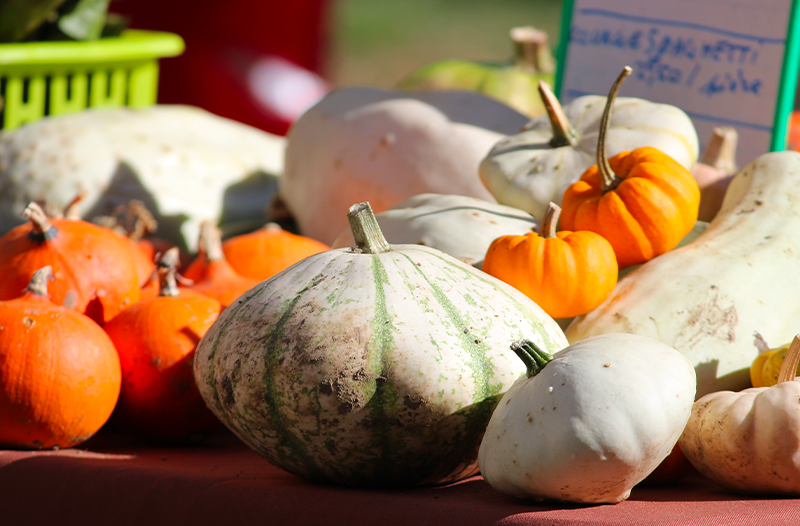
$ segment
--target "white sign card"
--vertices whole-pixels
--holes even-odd
[[[623,67],[628,64],[634,70],[621,89],[620,96],[630,96],[677,106],[691,117],[697,130],[702,151],[715,126],[734,126],[739,134],[738,163],[740,167],[767,151],[785,149],[786,126],[794,101],[800,43],[794,21],[797,15],[792,0],[671,0],[667,2],[650,0],[565,0],[557,91],[563,104],[585,94],[605,95]]]

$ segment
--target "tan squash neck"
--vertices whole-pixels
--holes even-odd
[[[712,135],[699,162],[714,168],[724,175],[730,175],[735,174],[738,170],[736,164],[736,154],[738,139],[738,134],[735,128],[727,126],[723,127],[715,127],[712,132]]]
[[[516,27],[510,30],[510,37],[514,46],[514,60],[515,66],[531,74],[552,74],[555,70],[555,62],[549,48],[547,33],[530,26]]]

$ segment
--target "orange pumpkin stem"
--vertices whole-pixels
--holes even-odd
[[[735,158],[738,140],[738,134],[734,127],[725,126],[714,128],[710,139],[699,162],[714,168],[724,175],[732,175],[738,171]]]
[[[84,200],[86,196],[87,192],[84,190],[80,190],[76,195],[66,206],[63,213],[64,218],[71,220],[81,220],[81,216],[79,206],[80,202]]]
[[[159,277],[160,290],[159,295],[162,296],[176,297],[180,295],[177,284],[176,276],[177,270],[177,265],[179,261],[179,249],[176,247],[172,247],[164,253],[164,254],[157,262],[157,270]]]
[[[200,234],[198,246],[198,251],[201,257],[205,258],[206,262],[216,261],[220,261],[224,259],[224,254],[222,248],[221,234],[220,229],[215,226],[212,222],[206,221],[202,221],[200,228]]]
[[[146,235],[155,233],[158,227],[158,223],[142,201],[138,200],[132,200],[114,208],[110,216],[99,216],[92,219],[93,223],[110,228],[127,237],[133,241],[138,242]]]
[[[596,155],[596,160],[599,172],[602,178],[602,192],[605,193],[616,188],[623,181],[613,171],[608,160],[606,152],[606,137],[609,127],[612,108],[617,94],[627,76],[632,72],[632,68],[626,65],[612,86],[608,96],[602,117],[598,137],[598,145]]]
[[[510,30],[510,37],[514,45],[514,58],[515,66],[527,72],[534,74],[547,74],[555,72],[555,64],[551,53],[548,46],[548,38],[547,33],[530,26],[516,27]]]
[[[552,128],[553,137],[549,143],[551,147],[556,148],[571,145],[573,146],[577,144],[577,133],[569,122],[563,110],[563,108],[548,84],[540,79],[538,88],[542,101],[550,121]]]
[[[31,229],[30,236],[31,240],[41,243],[56,236],[57,232],[48,219],[47,215],[39,204],[32,202],[27,205],[21,215],[27,218],[31,223]]]
[[[777,379],[778,384],[788,381],[793,381],[796,375],[797,368],[800,363],[800,335],[796,335],[793,340],[781,366]]]
[[[391,247],[383,235],[368,201],[350,206],[348,217],[356,245],[357,249],[362,253],[377,254],[390,251]]]
[[[552,202],[550,202],[546,214],[540,227],[539,234],[541,238],[552,238],[557,237],[557,224],[562,210],[559,206]]]
[[[48,291],[47,282],[53,279],[52,267],[48,265],[36,271],[33,275],[26,290],[27,292],[46,297],[48,296]]]

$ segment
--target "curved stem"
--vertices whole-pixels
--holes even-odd
[[[84,190],[79,190],[75,197],[68,203],[64,209],[63,215],[66,219],[73,220],[81,220],[81,216],[79,207],[80,203],[86,196],[87,192]]]
[[[57,234],[57,230],[50,222],[42,207],[34,202],[30,202],[22,213],[22,216],[27,218],[31,223],[32,229],[28,237],[33,241],[39,243],[55,238]]]
[[[540,238],[552,238],[557,237],[556,230],[557,232],[557,224],[562,210],[559,206],[552,202],[550,202],[539,231]]]
[[[735,160],[738,138],[738,134],[735,128],[728,126],[721,126],[713,129],[711,138],[707,144],[703,154],[699,162],[712,167],[716,169],[724,175],[731,175],[737,172],[736,159]]]
[[[528,378],[532,377],[539,373],[553,358],[550,354],[540,348],[530,340],[526,339],[512,343],[510,347],[526,365]]]
[[[52,267],[48,265],[36,271],[33,275],[26,289],[27,292],[42,296],[48,296],[48,291],[47,282],[53,279]]]
[[[613,84],[607,98],[606,105],[602,117],[598,137],[598,142],[596,158],[598,169],[602,178],[602,192],[605,193],[614,189],[621,183],[622,179],[617,176],[613,171],[608,161],[606,150],[606,137],[610,123],[611,111],[617,94],[622,84],[632,70],[629,66],[625,67]]]
[[[176,297],[180,295],[177,284],[176,276],[179,259],[179,249],[175,246],[166,251],[162,257],[157,262],[157,270],[159,278],[159,295],[162,296]]]
[[[222,249],[221,232],[219,228],[212,222],[208,221],[202,221],[200,227],[200,235],[198,245],[198,250],[201,256],[205,258],[206,262],[215,261],[220,261],[224,259],[224,254]]]
[[[793,381],[796,375],[797,368],[800,363],[800,335],[796,335],[793,340],[781,366],[777,379],[778,384],[788,381]]]
[[[561,105],[551,88],[545,81],[539,80],[538,90],[549,119],[551,124],[553,137],[550,142],[550,146],[554,148],[571,145],[573,146],[577,144],[577,133],[568,121]]]
[[[350,206],[348,217],[356,246],[361,253],[376,254],[386,252],[392,249],[383,235],[376,219],[368,202],[364,202]]]
[[[516,27],[510,30],[510,37],[514,45],[514,62],[517,67],[531,74],[552,74],[555,70],[555,62],[548,45],[548,38],[547,33],[530,26]]]

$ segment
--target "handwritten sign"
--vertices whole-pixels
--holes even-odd
[[[623,86],[620,94],[678,106],[693,119],[702,149],[716,126],[727,125],[735,127],[739,135],[738,165],[742,166],[767,151],[784,149],[788,119],[793,106],[800,54],[798,11],[790,0],[565,0],[557,91],[563,104],[585,94],[605,94],[624,65],[631,65],[633,73]]]

